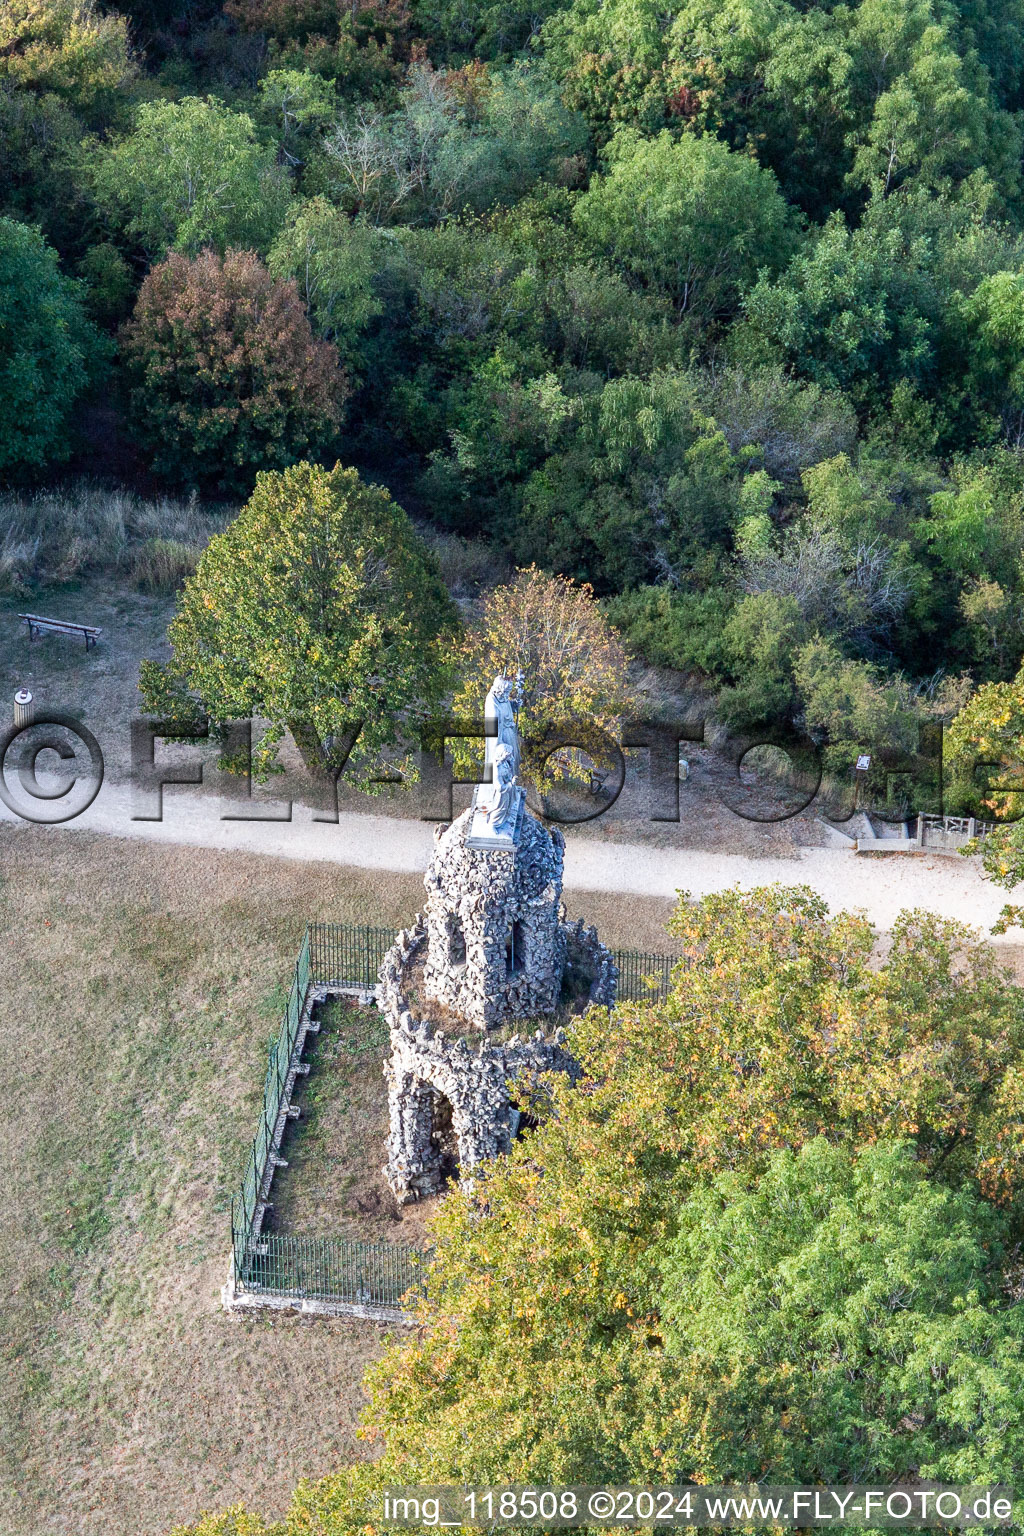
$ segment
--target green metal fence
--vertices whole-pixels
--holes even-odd
[[[394,1310],[400,1307],[404,1295],[420,1287],[422,1254],[411,1247],[389,1243],[353,1241],[334,1237],[300,1236],[268,1234],[256,1239],[249,1247],[243,1282],[246,1292],[352,1304]]]
[[[235,1288],[245,1292],[396,1310],[405,1294],[420,1286],[421,1251],[410,1246],[354,1241],[332,1237],[308,1237],[262,1233],[262,1207],[267,1199],[299,1060],[299,1035],[311,987],[352,987],[373,991],[384,956],[396,937],[392,929],[368,925],[310,924],[303,936],[279,1033],[270,1049],[260,1121],[248,1155],[241,1189],[232,1201],[231,1220]],[[618,996],[622,1001],[657,1000],[667,995],[674,957],[619,950],[612,952],[619,971]]]
[[[613,957],[618,970],[617,997],[619,1001],[662,1001],[668,995],[672,968],[678,962],[676,957],[630,951],[614,950]]]
[[[271,1046],[265,1080],[261,1116],[250,1150],[241,1189],[234,1203],[232,1226],[251,1231],[260,1199],[266,1196],[265,1184],[271,1159],[280,1140],[279,1125],[295,1053],[298,1034],[310,983],[310,945],[308,929],[304,935],[295,964],[284,1014],[276,1042]]]
[[[330,924],[310,924],[307,930],[312,978],[316,983],[355,986],[371,991],[376,987],[378,974],[386,953],[395,941],[395,931],[384,927]]]
[[[377,975],[386,953],[396,939],[394,931],[385,927],[330,924],[311,924],[307,930],[311,979],[318,984],[358,986],[370,992],[376,986]],[[663,999],[668,993],[671,969],[676,962],[676,957],[626,950],[614,950],[612,954],[619,971],[618,996],[624,1001]]]

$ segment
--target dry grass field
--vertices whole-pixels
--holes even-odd
[[[227,1214],[259,1098],[268,1038],[277,1028],[284,983],[307,919],[404,923],[422,902],[419,878],[90,836],[73,830],[2,826],[0,830],[0,1042],[6,1187],[0,1242],[6,1296],[0,1310],[0,1528],[4,1536],[146,1536],[240,1498],[268,1513],[283,1510],[294,1482],[360,1453],[354,1437],[363,1367],[379,1348],[380,1330],[364,1322],[228,1318],[217,1305],[227,1259]],[[614,946],[665,947],[666,903],[603,895],[573,902]],[[316,1135],[304,1162],[302,1226],[312,1231],[318,1219],[307,1195],[331,1180],[316,1173]],[[347,1064],[376,1083],[379,1067],[364,1049]],[[330,1128],[330,1075],[320,1074],[323,1125]]]

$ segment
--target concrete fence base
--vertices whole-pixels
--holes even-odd
[[[248,1292],[237,1288],[234,1278],[232,1258],[228,1279],[221,1291],[221,1305],[227,1311],[237,1313],[260,1311],[295,1312],[304,1316],[331,1317],[353,1317],[378,1323],[395,1323],[405,1326],[416,1326],[416,1320],[409,1314],[397,1309],[365,1304]]]

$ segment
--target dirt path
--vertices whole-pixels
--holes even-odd
[[[652,846],[625,840],[623,827],[610,821],[601,833],[567,834],[565,881],[567,889],[627,893],[671,899],[680,888],[696,896],[737,885],[744,889],[773,882],[810,884],[833,908],[861,909],[878,928],[888,929],[901,909],[920,907],[987,929],[994,922],[1006,895],[981,878],[978,862],[939,855],[858,856],[845,849],[795,846],[784,854],[766,845],[764,856],[707,848]],[[221,820],[222,804],[216,797],[191,794],[182,788],[165,790],[162,822],[133,820],[131,792],[125,784],[105,784],[93,805],[67,827],[76,830],[205,848],[245,851],[285,858],[411,873],[425,870],[432,846],[435,825],[414,819],[341,811],[337,825],[314,822],[309,808],[296,804],[291,821]],[[17,821],[13,813],[0,805],[0,821]]]

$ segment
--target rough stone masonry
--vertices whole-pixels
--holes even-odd
[[[615,962],[592,928],[566,923],[561,900],[564,838],[524,811],[504,846],[481,846],[472,835],[475,807],[435,834],[435,846],[425,879],[427,905],[411,929],[400,932],[381,969],[376,1000],[390,1027],[390,1055],[384,1069],[389,1091],[388,1183],[401,1204],[439,1192],[456,1166],[465,1181],[480,1162],[510,1148],[521,1117],[513,1096],[528,1100],[533,1082],[544,1072],[563,1071],[575,1081],[580,1069],[565,1047],[562,1028],[494,1038],[518,1020],[537,1022],[576,1002],[614,1005],[617,977]],[[507,698],[511,685],[497,678],[492,694]],[[419,992],[415,1018],[408,996],[415,977]]]

